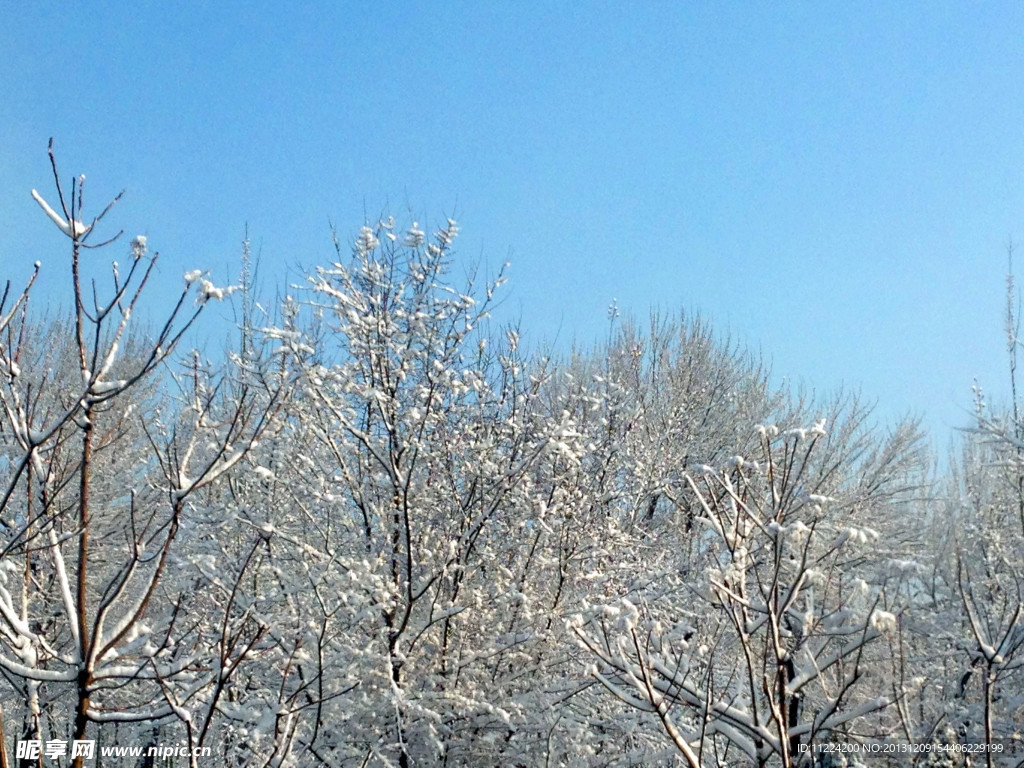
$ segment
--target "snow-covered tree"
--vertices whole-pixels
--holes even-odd
[[[199,270],[187,272],[167,316],[147,335],[137,327],[156,259],[140,236],[108,271],[95,257],[120,241],[93,244],[108,219],[84,217],[83,178],[61,187],[54,162],[56,205],[33,193],[70,253],[71,312],[42,318],[30,304],[36,271],[0,294],[0,677],[0,741],[96,738],[102,743],[182,743],[212,751],[203,766],[442,766],[812,765],[815,744],[889,740],[947,743],[1012,737],[1022,711],[1024,428],[1016,411],[998,417],[982,406],[944,483],[931,484],[915,424],[905,421],[887,433],[868,427],[870,412],[853,398],[815,401],[774,387],[764,366],[698,319],[656,317],[643,327],[612,312],[606,342],[565,355],[530,350],[520,331],[489,319],[505,275],[453,277],[456,222],[447,220],[431,235],[415,223],[401,231],[391,218],[335,241],[337,259],[311,271],[269,312],[255,288],[245,243],[237,350],[181,350],[207,306],[232,294]],[[195,756],[171,764],[199,768]]]
[[[50,154],[60,211],[55,211],[38,192],[32,195],[69,243],[73,306],[70,321],[36,325],[28,312],[28,287],[9,307],[0,322],[0,393],[4,456],[0,495],[2,578],[0,585],[0,668],[23,700],[23,738],[90,739],[104,723],[154,722],[173,713],[162,687],[197,666],[206,666],[201,654],[175,644],[188,621],[180,612],[182,583],[169,569],[170,558],[181,531],[189,526],[193,499],[237,465],[267,426],[278,393],[261,398],[243,389],[202,392],[197,376],[194,402],[168,416],[162,400],[168,393],[153,386],[156,375],[217,289],[201,276],[188,276],[169,315],[150,339],[132,332],[131,319],[142,307],[144,289],[157,261],[141,235],[130,242],[126,266],[112,263],[106,297],[90,275],[95,249],[111,246],[118,237],[93,245],[91,238],[117,199],[85,225],[82,176],[73,180],[68,190],[61,184],[51,144]]]
[[[910,478],[918,460],[912,426],[903,427],[873,453],[864,455],[840,423],[833,439],[821,418],[813,426],[782,429],[769,424],[755,430],[760,444],[751,457],[734,456],[718,466],[696,467],[664,490],[684,524],[696,519],[687,555],[656,548],[646,561],[647,570],[618,601],[601,601],[569,620],[582,646],[593,658],[590,674],[622,703],[649,714],[689,765],[797,765],[808,758],[801,749],[822,741],[862,738],[864,718],[892,704],[879,680],[867,679],[881,660],[879,638],[897,629],[900,607],[890,587],[884,560],[872,552],[881,534],[865,522],[892,514],[892,501],[911,489]],[[855,412],[846,429],[855,431],[859,418]]]

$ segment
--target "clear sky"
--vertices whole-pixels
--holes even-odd
[[[966,423],[974,375],[997,400],[1007,389],[1002,310],[1006,241],[1024,237],[1024,5],[1016,2],[970,3],[363,3],[28,3],[0,0],[0,275],[21,280],[37,258],[45,265],[44,292],[60,299],[64,250],[60,235],[28,196],[32,186],[52,196],[45,142],[54,135],[64,174],[87,173],[87,196],[96,204],[124,186],[128,195],[111,219],[164,253],[160,283],[177,291],[182,270],[198,266],[233,275],[245,225],[261,253],[264,282],[284,283],[289,269],[331,259],[330,221],[348,237],[383,211],[434,225],[453,214],[464,228],[459,250],[464,261],[512,262],[509,302],[532,340],[589,343],[605,335],[609,302],[642,317],[651,307],[697,311],[765,356],[777,375],[826,391],[843,384],[879,400],[881,416],[919,411],[944,447],[951,428]]]

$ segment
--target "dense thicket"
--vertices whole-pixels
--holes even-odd
[[[805,400],[774,388],[759,363],[694,319],[616,322],[606,344],[561,360],[524,352],[516,328],[499,328],[488,316],[504,275],[455,286],[448,272],[457,226],[451,221],[433,235],[385,222],[364,229],[269,315],[261,316],[244,279],[238,350],[200,353],[178,347],[206,305],[233,292],[189,272],[172,316],[150,338],[131,329],[154,259],[138,237],[99,295],[82,255],[98,222],[86,226],[75,187],[58,213],[41,201],[68,243],[75,296],[70,319],[45,321],[29,311],[30,288],[5,292],[0,311],[0,705],[7,760],[19,739],[209,746],[212,757],[175,759],[178,765],[472,766],[809,765],[836,759],[807,750],[812,745],[1010,742],[1024,718],[1022,568],[1024,553],[1024,442],[1017,420],[993,416],[979,399],[976,422],[946,478],[932,478],[917,429],[910,421],[880,432],[856,398]],[[962,764],[962,753],[891,756],[890,764]]]

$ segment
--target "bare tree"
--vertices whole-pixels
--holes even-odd
[[[621,702],[654,715],[689,765],[802,763],[810,745],[838,734],[851,734],[849,726],[888,706],[893,701],[865,679],[869,668],[878,663],[876,640],[897,628],[899,610],[887,588],[887,577],[870,553],[880,533],[859,521],[872,506],[877,517],[895,483],[906,490],[907,472],[916,461],[914,431],[900,430],[874,460],[837,468],[832,461],[845,452],[829,445],[824,418],[809,428],[758,427],[761,446],[756,458],[733,457],[720,468],[705,467],[699,474],[686,473],[684,488],[664,490],[680,511],[697,507],[697,569],[672,572],[664,562],[657,581],[614,604],[579,614],[572,623],[580,644],[596,659],[590,673]],[[856,478],[873,474],[889,478],[869,492]]]
[[[198,274],[189,275],[171,311],[153,338],[145,342],[130,332],[131,319],[142,307],[144,289],[157,261],[141,235],[131,241],[126,269],[113,262],[108,295],[103,300],[83,255],[118,241],[118,235],[95,245],[90,239],[121,195],[85,225],[84,176],[62,186],[51,142],[50,156],[60,211],[55,211],[38,192],[32,195],[69,242],[73,311],[65,342],[60,322],[47,327],[58,335],[45,341],[57,354],[40,354],[28,346],[39,341],[27,316],[27,288],[4,318],[1,397],[8,451],[15,451],[4,474],[0,513],[3,522],[2,557],[9,573],[16,562],[20,582],[16,590],[0,589],[0,668],[24,693],[28,717],[24,735],[43,739],[41,686],[69,691],[73,726],[67,731],[60,721],[62,692],[47,706],[51,735],[84,741],[92,723],[151,721],[171,715],[171,709],[156,704],[156,683],[183,667],[170,650],[180,617],[161,591],[190,500],[240,462],[267,425],[275,396],[260,402],[244,389],[226,400],[197,393],[186,436],[174,428],[156,438],[153,427],[161,424],[161,407],[147,397],[147,386],[209,301],[225,294]]]

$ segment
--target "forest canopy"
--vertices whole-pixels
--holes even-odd
[[[1024,431],[1017,411],[992,413],[977,390],[973,424],[941,474],[912,419],[881,429],[858,397],[804,398],[776,386],[757,358],[722,340],[700,318],[653,319],[646,325],[613,317],[606,342],[559,358],[525,351],[518,326],[501,327],[489,317],[506,275],[452,277],[459,226],[450,219],[434,232],[384,219],[335,240],[335,259],[312,269],[274,307],[255,302],[247,247],[237,285],[219,287],[202,269],[182,275],[169,314],[146,333],[134,320],[153,298],[156,257],[145,237],[112,238],[117,209],[84,210],[81,177],[61,185],[51,194],[32,193],[55,227],[53,270],[67,270],[74,290],[68,319],[49,319],[31,299],[35,275],[8,275],[0,310],[0,701],[5,766],[19,741],[188,745],[181,766],[654,766],[823,765],[822,745],[928,745],[928,751],[889,757],[890,765],[963,764],[962,745],[998,745],[974,759],[1003,765],[1024,723]],[[190,330],[217,301],[236,302],[235,348],[189,350]],[[1007,328],[1011,361],[1018,347],[1011,284]],[[119,259],[109,269],[94,251]]]

